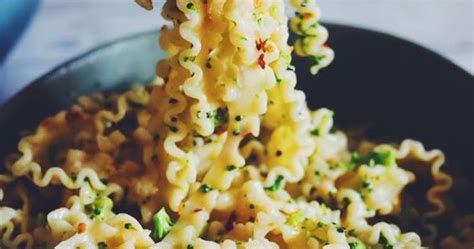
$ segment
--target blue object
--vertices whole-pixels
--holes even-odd
[[[0,0],[0,66],[8,54],[8,53],[18,40],[24,30],[27,26],[36,10],[40,0]]]

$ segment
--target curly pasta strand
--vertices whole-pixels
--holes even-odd
[[[334,58],[334,51],[325,45],[328,36],[328,32],[325,27],[319,24],[320,12],[314,0],[290,0],[291,5],[296,9],[296,15],[291,19],[290,26],[297,36],[298,37],[295,43],[295,50],[298,55],[308,57],[312,60],[312,65],[310,70],[312,74],[316,74],[320,69],[329,65]]]
[[[447,174],[442,172],[440,168],[444,163],[445,159],[444,155],[441,151],[437,150],[426,151],[423,145],[419,142],[408,139],[402,142],[396,153],[396,159],[403,159],[412,156],[419,160],[427,162],[431,162],[431,167],[430,171],[435,183],[433,187],[431,187],[427,193],[427,199],[431,204],[435,206],[434,210],[424,213],[424,216],[428,218],[438,216],[443,213],[446,209],[443,198],[443,195],[452,187],[452,178]]]
[[[440,151],[426,151],[421,144],[407,139],[397,149],[390,145],[370,146],[359,145],[359,154],[351,151],[350,139],[342,132],[333,130],[333,111],[323,108],[312,112],[307,106],[305,93],[296,89],[297,78],[291,59],[293,49],[297,55],[309,57],[312,62],[311,73],[315,74],[333,60],[334,52],[325,45],[328,37],[327,30],[319,24],[320,12],[313,0],[289,0],[297,14],[289,22],[297,37],[294,48],[288,44],[289,33],[284,0],[166,0],[161,15],[173,24],[162,28],[159,44],[168,55],[156,65],[157,78],[148,86],[135,86],[121,94],[98,94],[79,98],[78,104],[42,121],[32,135],[23,137],[18,144],[19,153],[8,160],[5,175],[0,175],[0,200],[7,205],[0,209],[0,245],[9,248],[196,248],[236,249],[241,248],[420,248],[422,241],[416,233],[402,232],[398,226],[381,221],[373,224],[373,219],[383,219],[383,215],[394,215],[400,208],[406,186],[416,179],[416,170],[397,166],[406,159],[429,163],[434,185],[427,192],[427,199],[435,208],[426,213],[419,225],[429,232],[422,240],[429,244],[437,235],[437,228],[427,219],[438,216],[446,210],[444,195],[452,183],[451,178],[439,170],[445,159]],[[136,0],[147,9],[153,9],[152,0]],[[463,237],[469,235],[462,226]],[[16,209],[17,202],[22,204],[22,209]]]

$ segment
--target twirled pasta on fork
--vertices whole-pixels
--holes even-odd
[[[427,151],[418,141],[406,140],[399,145],[377,144],[369,141],[353,139],[344,133],[333,129],[333,112],[324,108],[313,111],[307,107],[304,92],[295,89],[296,79],[295,69],[292,65],[292,52],[309,59],[313,75],[329,65],[335,55],[327,45],[328,31],[319,23],[320,13],[313,0],[289,0],[297,13],[290,21],[285,15],[286,0],[166,0],[162,14],[172,25],[162,27],[159,43],[169,56],[156,65],[157,79],[146,86],[136,86],[123,93],[102,94],[80,97],[76,105],[44,120],[32,134],[22,138],[18,145],[18,153],[9,157],[5,173],[0,176],[0,216],[0,245],[10,248],[224,248],[228,249],[239,248],[416,248],[434,243],[437,230],[429,221],[446,212],[445,193],[451,186],[451,178],[440,170],[445,155],[439,150]],[[417,184],[419,178],[429,187],[421,188],[423,205],[411,206],[412,216],[426,232],[422,237],[413,231],[403,231],[386,218],[408,211],[404,202],[411,202],[404,190],[408,184]],[[288,45],[288,22],[296,37],[294,47]],[[151,0],[136,0],[147,10],[154,9]]]

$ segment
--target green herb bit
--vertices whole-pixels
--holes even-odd
[[[328,214],[332,211],[331,210],[326,203],[322,202],[320,206],[324,214]]]
[[[255,20],[257,23],[257,24],[261,25],[263,23],[263,19],[262,19],[261,15],[257,14],[258,13],[253,13],[253,16]]]
[[[170,231],[173,225],[174,225],[171,220],[165,209],[166,208],[161,208],[160,211],[155,214],[152,219],[153,227],[152,235],[153,239],[157,242],[161,241]]]
[[[186,8],[192,10],[196,10],[196,9],[193,3],[188,3],[186,6]]]
[[[346,196],[344,196],[342,201],[344,206],[347,207],[349,204],[350,206],[351,200]]]
[[[208,184],[204,184],[200,186],[199,191],[202,193],[207,193],[213,190],[212,189],[212,188],[207,185]]]
[[[113,202],[110,198],[105,196],[106,197],[101,197],[97,199],[92,203],[88,205],[85,207],[88,214],[91,219],[95,219],[102,220],[111,212],[113,206]]]
[[[350,249],[366,249],[366,247],[362,242],[358,241],[353,241],[355,242],[351,242],[349,243]]]
[[[358,161],[360,158],[358,153],[356,152],[351,152],[351,157],[350,161],[346,164],[346,170],[349,171],[353,171],[356,167],[358,165],[356,165]]]
[[[321,62],[326,56],[324,55],[319,55],[317,56],[311,56],[310,58],[314,66],[315,65],[319,65]]]
[[[280,175],[278,175],[273,185],[269,187],[265,188],[265,189],[273,192],[278,190],[282,187],[283,179],[284,181],[284,176]]]
[[[364,181],[363,181],[361,185],[363,189],[367,189],[370,193],[373,189],[373,184],[370,182],[366,180]]]
[[[214,111],[208,112],[206,113],[206,117],[212,119],[213,122],[215,127],[218,127],[228,121],[228,111],[224,108],[219,108]]]
[[[366,161],[367,165],[372,166],[378,165],[389,166],[396,164],[396,160],[394,152],[392,151],[379,152],[373,151],[367,156],[367,160]]]
[[[255,205],[254,204],[250,204],[249,207],[251,209],[255,209]]]
[[[319,136],[320,134],[319,130],[320,129],[316,128],[312,130],[311,129],[310,134],[313,136]]]
[[[107,248],[108,245],[104,242],[102,242],[104,241],[100,242],[97,244],[98,248],[99,249],[103,249]]]
[[[227,165],[227,169],[226,167],[227,171],[233,171],[238,168],[234,165],[229,165],[228,167]]]
[[[351,158],[350,162],[346,165],[347,170],[350,171],[354,170],[357,166],[362,165],[366,165],[370,167],[373,167],[379,165],[388,167],[393,165],[396,164],[396,160],[395,155],[393,151],[389,151],[381,152],[373,151],[368,154],[367,155],[362,157],[356,152],[351,153]]]
[[[196,58],[196,56],[185,56],[184,58],[184,62],[185,62],[189,61],[194,62]]]
[[[128,230],[132,230],[135,229],[131,223],[126,223],[125,225],[124,223],[124,228]]]
[[[383,233],[381,232],[380,234],[378,243],[381,245],[382,245],[383,249],[393,249],[393,245],[390,244],[390,243]]]
[[[274,72],[274,76],[278,85],[279,84],[282,82],[282,79],[278,77],[279,76],[275,73]]]

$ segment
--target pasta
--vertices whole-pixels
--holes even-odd
[[[284,0],[166,0],[162,14],[173,25],[162,27],[159,43],[169,56],[156,65],[157,79],[147,86],[135,86],[123,93],[97,94],[81,97],[74,106],[42,121],[34,132],[19,140],[17,153],[8,158],[4,172],[0,176],[0,246],[8,248],[219,248],[327,248],[416,248],[435,245],[439,236],[434,220],[447,212],[446,195],[452,184],[452,178],[440,169],[445,159],[440,150],[426,150],[421,143],[408,139],[397,145],[361,141],[333,128],[333,112],[324,108],[312,111],[307,108],[304,93],[295,89],[296,77],[291,61],[292,47],[288,45],[289,34]],[[313,0],[290,0],[297,13],[289,23],[297,37],[294,48],[297,55],[308,57],[312,63],[310,70],[314,75],[333,61],[334,53],[326,44],[328,32],[319,22],[320,12]],[[417,183],[419,178],[431,183],[421,191],[423,207],[415,207],[424,234],[403,230],[388,218],[405,212],[406,187]],[[461,224],[458,229],[468,235],[469,241],[460,242],[454,237],[445,238],[441,244],[446,248],[472,243],[473,237],[468,224]],[[149,10],[153,9],[152,1],[138,0],[139,4]]]

